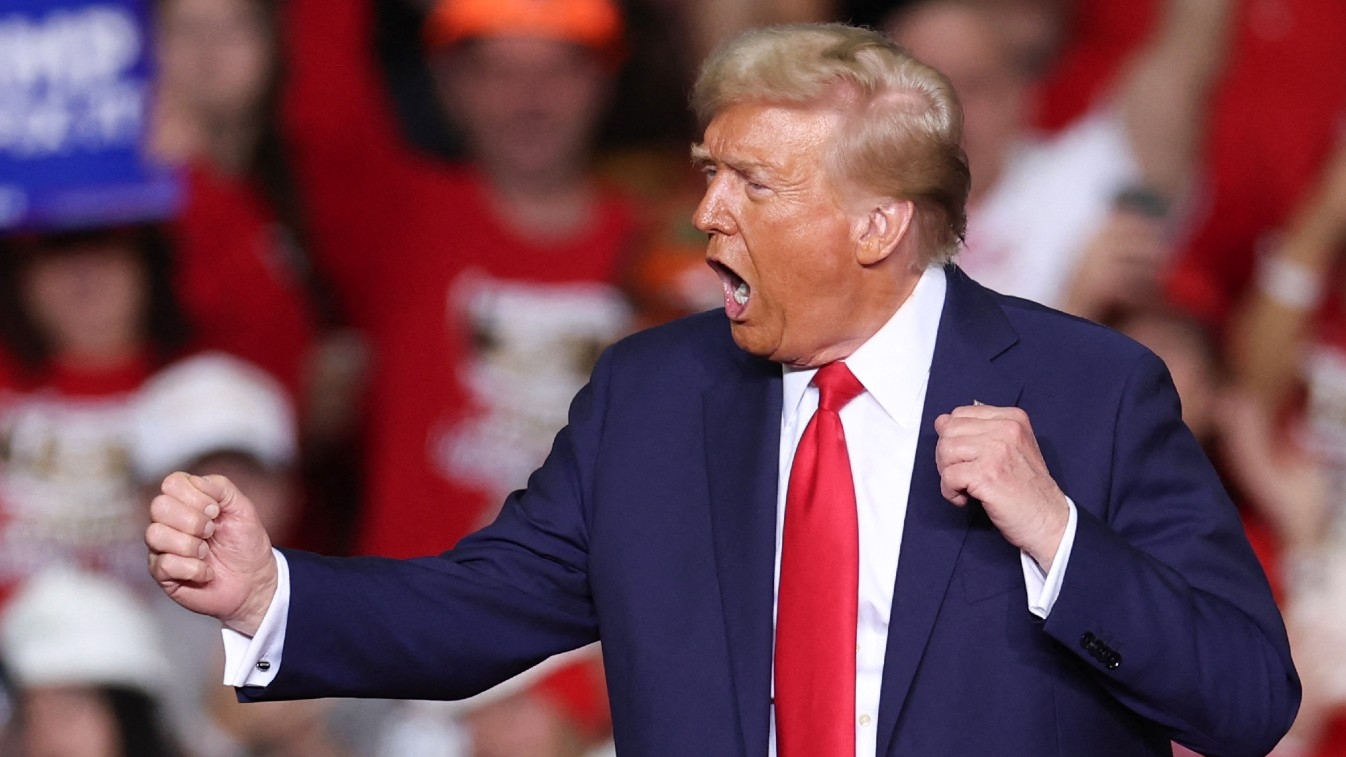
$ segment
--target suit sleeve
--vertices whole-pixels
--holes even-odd
[[[473,695],[549,657],[597,640],[597,622],[589,586],[586,502],[602,429],[609,360],[606,355],[572,404],[568,426],[560,432],[546,461],[530,478],[527,489],[511,494],[497,520],[440,556],[401,560],[381,558],[331,558],[287,550],[291,592],[283,663],[276,678],[266,688],[246,687],[238,692],[243,701],[334,696],[433,699],[455,699]]]
[[[1301,691],[1290,655],[1286,633],[1265,578],[1243,534],[1237,513],[1200,447],[1182,423],[1176,395],[1165,368],[1154,355],[1145,354],[1132,371],[1116,411],[1109,502],[1079,504],[1076,540],[1061,592],[1043,628],[1095,670],[1097,679],[1120,701],[1139,714],[1166,727],[1175,740],[1204,754],[1263,755],[1272,749],[1294,719]]]

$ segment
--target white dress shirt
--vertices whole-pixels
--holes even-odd
[[[857,638],[856,757],[875,755],[879,700],[890,613],[904,520],[928,378],[946,290],[945,271],[937,267],[926,270],[909,298],[883,328],[844,361],[867,390],[844,407],[840,414],[847,438],[858,507],[860,562]],[[288,568],[283,555],[276,553],[280,570],[277,592],[256,635],[252,639],[225,628],[226,663],[224,684],[266,686],[280,669],[289,596]],[[787,484],[795,448],[818,403],[817,389],[809,385],[815,371],[784,369],[776,540],[776,577],[777,583]],[[1046,618],[1059,591],[1076,529],[1076,510],[1071,502],[1068,526],[1049,572],[1045,574],[1032,558],[1020,553],[1030,612]],[[774,718],[771,727],[770,754],[776,755]]]
[[[839,412],[847,439],[858,510],[860,568],[856,650],[856,756],[872,757],[876,751],[878,710],[893,591],[926,390],[947,284],[943,268],[927,268],[908,299],[887,323],[844,362],[867,389]],[[784,369],[776,541],[776,579],[778,587],[786,492],[795,448],[818,405],[818,390],[809,384],[817,370]],[[1074,531],[1075,515],[1072,504],[1068,528],[1050,575],[1045,575],[1034,560],[1023,555],[1023,567],[1030,611],[1045,618],[1058,592]],[[775,732],[773,719],[770,752],[775,756]]]

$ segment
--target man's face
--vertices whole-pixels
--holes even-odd
[[[846,356],[871,334],[857,332],[856,307],[865,294],[862,288],[863,269],[856,256],[856,240],[864,228],[865,213],[848,212],[842,186],[830,176],[823,159],[842,115],[834,110],[747,103],[731,106],[714,117],[693,154],[707,176],[707,190],[692,220],[698,229],[710,235],[706,259],[722,280],[725,307],[735,341],[747,352],[786,364],[815,366]]]
[[[472,41],[439,55],[434,62],[435,74],[449,115],[462,127],[475,159],[492,173],[524,178],[548,178],[559,172],[573,171],[582,165],[606,99],[608,76],[594,55],[577,45],[555,40],[523,38],[491,38]]]

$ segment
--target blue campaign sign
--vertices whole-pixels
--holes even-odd
[[[173,173],[151,164],[144,152],[152,84],[152,61],[147,0],[0,0],[0,230],[55,230],[161,220],[173,214],[181,191]]]

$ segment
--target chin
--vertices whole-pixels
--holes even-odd
[[[766,359],[773,359],[776,345],[768,342],[750,326],[741,322],[730,321],[731,335],[736,344],[744,351],[755,356]]]

